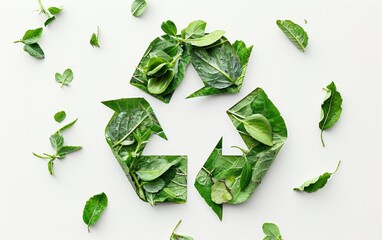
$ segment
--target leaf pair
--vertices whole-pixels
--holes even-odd
[[[52,174],[53,176],[53,171],[54,161],[57,159],[62,159],[66,157],[66,155],[77,151],[81,149],[83,147],[79,146],[72,146],[64,145],[64,138],[62,135],[63,131],[68,129],[76,123],[77,119],[62,127],[56,132],[52,135],[50,136],[49,140],[54,151],[54,153],[52,154],[42,153],[44,154],[39,154],[33,153],[33,155],[39,158],[48,160],[48,170],[51,176]],[[62,111],[55,114],[54,118],[57,122],[61,122],[65,119],[66,115],[67,114],[63,111]]]
[[[42,49],[38,43],[38,41],[42,38],[43,30],[42,28],[39,28],[35,29],[27,30],[23,37],[19,40],[14,42],[15,43],[23,43],[24,45],[24,51],[26,51],[31,56],[38,59],[44,59],[45,55]]]
[[[179,226],[181,224],[182,220],[180,220],[175,227],[170,237],[170,240],[193,240],[193,238],[189,236],[180,235],[175,232]]]
[[[65,86],[69,86],[69,85],[72,81],[74,79],[74,75],[72,70],[71,69],[67,69],[62,73],[64,74],[57,73],[55,74],[55,78],[56,82],[61,84],[61,87]]]
[[[102,193],[92,196],[86,203],[83,212],[83,217],[82,217],[85,224],[87,224],[88,230],[89,233],[90,231],[90,226],[94,225],[99,219],[103,211],[104,211],[108,204],[108,199],[106,194],[102,192]]]
[[[50,7],[47,9],[43,6],[41,0],[38,0],[38,1],[40,8],[39,12],[41,15],[41,13],[45,15],[47,18],[47,19],[44,23],[45,27],[52,23],[56,18],[56,16],[64,9],[61,7]]]

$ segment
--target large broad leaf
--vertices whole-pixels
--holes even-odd
[[[242,67],[239,56],[229,42],[226,42],[222,44],[212,48],[193,48],[191,54],[192,64],[204,83],[209,86],[218,89],[223,89],[235,84],[237,80],[242,74]]]
[[[143,56],[136,69],[133,76],[130,81],[130,84],[139,88],[149,94],[157,98],[166,103],[170,102],[172,96],[175,90],[183,80],[186,69],[189,64],[191,59],[190,54],[190,46],[183,47],[179,45],[177,40],[170,36],[166,35],[161,37],[160,37],[153,40]],[[152,94],[149,90],[149,81],[152,77],[148,76],[144,70],[153,55],[157,55],[157,53],[162,51],[173,57],[177,54],[181,54],[180,58],[176,62],[172,70],[174,74],[173,78],[164,91],[159,94]]]
[[[195,97],[212,95],[223,94],[232,94],[237,93],[240,91],[246,72],[248,64],[249,59],[253,48],[253,46],[251,46],[247,47],[243,41],[235,41],[235,43],[231,45],[235,50],[240,60],[241,66],[241,74],[236,81],[236,84],[222,89],[220,89],[206,85],[206,83],[204,87],[188,96],[187,98],[191,98]],[[223,37],[222,42],[224,42],[228,40]]]
[[[251,93],[227,111],[228,115],[249,149],[242,156],[227,156],[222,154],[222,138],[213,151],[198,174],[195,181],[195,187],[206,202],[222,220],[222,212],[223,204],[217,204],[212,197],[212,187],[217,180],[224,183],[233,198],[225,203],[231,204],[238,204],[247,201],[260,183],[282,147],[287,137],[287,131],[285,123],[279,112],[262,89],[258,88]],[[269,146],[260,142],[249,134],[239,119],[244,119],[255,114],[260,114],[268,120],[272,128],[272,133],[273,145]],[[251,170],[247,169],[251,165]]]
[[[269,121],[261,114],[254,114],[249,116],[242,120],[245,129],[251,137],[266,145],[271,146],[273,145],[272,138],[272,127]]]
[[[343,100],[340,93],[337,91],[336,86],[334,82],[332,82],[326,87],[327,94],[322,105],[321,106],[321,116],[319,124],[319,128],[321,129],[321,140],[324,147],[325,145],[322,135],[323,131],[332,127],[339,119],[341,115],[342,111],[342,104]]]
[[[289,20],[278,20],[276,21],[277,25],[292,43],[300,50],[304,52],[306,47],[307,47],[309,38],[307,34],[302,27]]]
[[[122,99],[102,102],[107,106],[115,111],[105,130],[105,137],[113,153],[135,190],[138,196],[144,201],[148,202],[152,205],[163,202],[169,202],[182,203],[186,202],[187,196],[187,156],[143,156],[142,153],[152,134],[156,134],[165,139],[167,139],[151,107],[145,99],[141,98],[132,98],[130,99]]]

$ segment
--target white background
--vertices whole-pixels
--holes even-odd
[[[253,0],[230,1],[214,0],[183,0],[149,1],[147,10],[141,18],[133,18],[130,13],[131,0],[116,0],[100,1],[88,0],[44,1],[46,7],[63,4],[64,10],[55,22],[45,29],[41,45],[47,55],[44,61],[34,59],[24,52],[21,44],[13,44],[26,30],[42,26],[45,18],[31,11],[38,8],[37,0],[29,1],[3,1],[0,17],[0,106],[1,116],[0,133],[0,239],[8,240],[127,239],[146,240],[167,239],[179,219],[184,220],[178,232],[190,235],[199,240],[263,239],[261,227],[264,222],[274,222],[279,226],[284,239],[295,240],[379,240],[382,221],[381,172],[382,168],[380,148],[381,120],[382,6],[379,0],[269,0],[265,1]],[[207,31],[223,29],[230,40],[240,39],[255,46],[241,93],[229,96],[207,97],[187,100],[183,99],[203,85],[192,66],[188,68],[186,77],[168,105],[129,85],[131,75],[151,40],[161,34],[160,23],[171,18],[181,30],[192,20],[203,19],[208,23]],[[240,154],[229,146],[244,144],[227,116],[225,111],[257,87],[262,87],[281,112],[287,124],[289,138],[261,184],[251,199],[242,205],[224,207],[224,215],[222,223],[200,196],[193,186],[195,176],[222,135],[225,154]],[[182,205],[166,204],[153,207],[139,200],[110,150],[102,132],[113,113],[99,102],[123,97],[145,97],[151,104],[169,139],[167,142],[155,136],[145,149],[145,154],[184,154],[189,156],[189,189],[188,202]],[[31,152],[51,152],[48,136],[60,127],[52,118],[57,110],[67,110],[67,121],[79,117],[77,124],[64,134],[67,144],[84,146],[83,150],[55,163],[55,176],[49,176],[46,161],[33,157]],[[344,99],[342,117],[332,130],[323,133],[328,147],[321,147],[318,125],[321,103],[325,94],[322,88],[334,80]],[[109,196],[109,205],[98,223],[88,233],[82,219],[83,206],[89,197],[103,191]],[[310,36],[307,52],[301,53],[291,44],[276,26],[275,19],[290,19],[303,26]],[[343,164],[324,189],[312,194],[295,193],[292,188],[326,171],[333,171],[340,158]],[[55,72],[62,72],[67,68],[72,68],[76,77],[69,88],[61,88],[54,80]],[[92,49],[88,40],[100,25],[100,49]]]

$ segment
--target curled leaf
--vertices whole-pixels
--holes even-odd
[[[277,25],[292,43],[300,50],[304,52],[308,44],[309,37],[302,27],[295,23],[289,20],[278,20],[276,21]]]

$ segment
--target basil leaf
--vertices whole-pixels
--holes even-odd
[[[52,15],[56,15],[60,13],[63,9],[62,7],[58,8],[59,7],[49,7],[48,10]]]
[[[29,56],[31,56],[37,59],[44,59],[45,57],[44,53],[39,44],[38,43],[35,43],[31,44],[25,44],[24,47],[24,51],[25,51],[31,55]]]
[[[141,16],[144,12],[146,8],[147,4],[145,0],[134,0],[134,1],[131,6],[131,12],[133,16],[137,17]]]
[[[88,225],[88,230],[90,233],[90,226],[94,225],[99,219],[103,211],[104,211],[108,204],[108,199],[105,193],[101,193],[93,196],[86,202],[83,212],[83,218],[82,216],[84,223]]]
[[[175,232],[179,226],[181,224],[182,220],[179,220],[179,221],[175,227],[170,237],[170,240],[193,240],[193,238],[189,236],[186,236],[180,235],[176,233]]]
[[[335,171],[331,173],[327,172],[323,174],[318,177],[311,179],[302,184],[300,187],[294,188],[294,190],[298,191],[302,191],[310,193],[315,192],[324,187],[332,175],[336,173],[341,163],[341,161],[339,161],[337,167]]]
[[[44,22],[44,26],[46,27],[47,26],[55,20],[56,18],[57,17],[53,16],[49,18]]]
[[[77,121],[79,119],[75,119],[75,120],[66,125],[59,129],[56,133],[58,133],[63,132],[63,131],[68,129],[72,127]]]
[[[239,57],[231,45],[227,42],[211,49],[199,48],[194,48],[191,54],[192,63],[195,69],[205,84],[214,88],[221,89],[226,88],[234,84],[240,76],[242,72],[242,68]]]
[[[26,32],[23,37],[20,41],[21,42],[28,45],[34,44],[38,42],[41,38],[43,33],[43,29],[41,28],[36,28],[38,29],[34,29],[26,31]]]
[[[170,20],[168,20],[164,22],[161,25],[161,29],[167,34],[172,36],[176,36],[177,34],[177,28],[175,24]]]
[[[232,200],[232,196],[224,182],[218,181],[219,182],[215,182],[211,187],[211,197],[212,201],[216,203],[216,204],[220,204],[228,202],[231,200]]]
[[[107,106],[115,111],[105,130],[105,137],[114,155],[140,199],[153,205],[164,202],[185,203],[187,198],[187,156],[143,156],[142,153],[147,144],[150,140],[152,134],[156,134],[165,139],[167,139],[149,103],[144,98],[131,98],[129,99],[121,99],[102,102]],[[123,144],[126,140],[130,144]]]
[[[277,25],[292,43],[300,50],[304,52],[308,44],[309,37],[302,27],[289,20],[277,20],[276,23]]]
[[[153,94],[160,94],[164,92],[170,84],[174,77],[174,75],[175,75],[173,70],[168,70],[165,74],[159,77],[149,79],[147,87],[148,91]]]
[[[186,43],[190,43],[191,45],[199,47],[203,47],[208,46],[216,42],[220,39],[222,38],[225,33],[225,31],[220,30],[216,30],[207,35],[204,35],[203,37],[191,39],[186,39],[185,41]]]
[[[319,125],[320,130],[321,128],[321,141],[323,146],[325,147],[325,145],[322,134],[324,130],[331,128],[339,119],[341,115],[342,111],[342,104],[343,100],[340,93],[337,91],[336,86],[334,82],[331,82],[327,87],[326,89],[325,89],[327,93],[323,103],[321,106],[321,115]]]
[[[64,111],[61,111],[57,112],[54,116],[54,118],[56,122],[60,123],[65,120],[66,116],[66,112]]]
[[[241,176],[240,179],[240,187],[241,191],[245,190],[249,184],[251,180],[253,171],[252,166],[249,162],[246,162],[242,170]]]
[[[158,178],[150,182],[145,182],[143,185],[143,187],[146,192],[152,193],[156,193],[163,189],[165,185],[165,181],[162,179]]]
[[[201,20],[196,20],[198,21],[194,21],[189,24],[186,29],[183,30],[185,39],[194,38],[200,38],[204,36],[207,23]]]
[[[69,85],[72,81],[74,77],[73,72],[71,69],[66,69],[63,74],[57,73],[55,74],[55,78],[56,82],[61,83],[61,87],[65,86],[69,86]]]
[[[100,48],[99,41],[99,28],[97,25],[97,33],[93,33],[90,40],[90,43],[92,47],[96,47]]]
[[[273,145],[272,138],[272,127],[269,121],[263,115],[259,114],[254,114],[250,116],[249,116],[242,120],[241,121],[238,117],[237,119],[241,122],[243,123],[245,129],[249,134],[252,137],[256,140],[266,145],[271,146]]]
[[[282,240],[282,237],[279,230],[278,226],[273,223],[264,223],[262,227],[264,234],[266,234],[266,238],[265,236],[264,240]]]
[[[56,133],[52,135],[49,140],[50,140],[51,145],[54,150],[56,151],[62,147],[64,143],[64,139],[61,134],[57,133]]]
[[[287,138],[287,131],[285,123],[279,112],[262,89],[257,88],[227,111],[228,115],[244,141],[248,149],[243,151],[243,155],[234,156],[228,155],[223,155],[222,148],[222,138],[218,143],[197,175],[195,182],[195,187],[206,202],[210,206],[220,219],[222,219],[222,214],[223,204],[239,204],[248,200],[261,182],[272,164]],[[247,133],[241,121],[238,121],[255,114],[262,114],[270,123],[272,127],[273,137],[273,146],[268,146],[259,142]],[[217,204],[212,198],[212,188],[218,177],[220,182],[224,182],[228,192],[232,195],[232,199],[221,204]],[[252,169],[252,173],[250,173],[249,163]],[[251,181],[247,184],[248,179]]]

